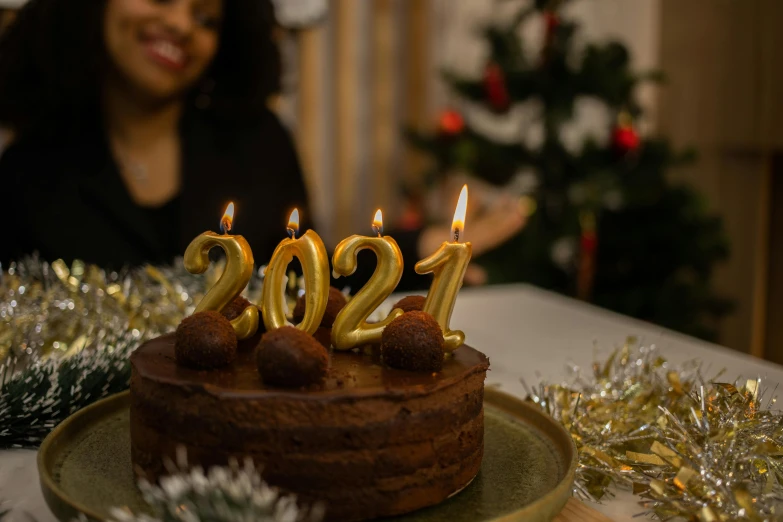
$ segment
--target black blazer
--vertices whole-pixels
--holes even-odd
[[[290,136],[274,114],[269,111],[252,126],[230,127],[211,121],[195,112],[185,116],[181,124],[182,168],[182,188],[176,204],[170,210],[170,222],[162,222],[161,213],[136,205],[129,196],[101,129],[55,138],[22,140],[12,145],[0,158],[0,224],[6,232],[0,240],[0,262],[4,263],[36,251],[46,260],[65,259],[68,263],[76,258],[108,268],[148,263],[167,263],[182,253],[193,238],[207,230],[218,231],[220,218],[228,201],[235,201],[237,210],[234,233],[243,235],[252,247],[256,264],[265,264],[279,241],[284,238],[288,214],[297,205],[307,217],[307,195],[298,159]],[[416,259],[417,231],[394,232],[406,260],[406,272],[401,288],[422,286],[428,282],[411,271]],[[349,283],[356,289],[374,270],[374,258],[369,252],[361,257],[359,274]]]

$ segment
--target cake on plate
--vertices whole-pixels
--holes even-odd
[[[290,326],[265,333],[255,348],[231,340],[220,317],[195,314],[181,324],[177,333],[157,338],[143,345],[132,355],[131,402],[132,459],[136,473],[152,481],[166,473],[165,460],[175,460],[178,447],[186,448],[189,464],[209,467],[251,457],[269,484],[294,493],[305,502],[323,502],[327,520],[356,521],[401,514],[438,503],[467,486],[479,472],[483,451],[483,388],[489,359],[477,350],[464,345],[444,359],[441,336],[431,336],[432,317],[414,310],[399,317],[387,327],[380,350],[329,351],[320,341]]]

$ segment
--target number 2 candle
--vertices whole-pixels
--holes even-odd
[[[209,251],[215,247],[221,247],[226,257],[225,268],[217,282],[196,306],[195,312],[212,310],[220,311],[237,297],[247,285],[252,275],[254,264],[253,254],[246,240],[241,236],[228,235],[233,225],[234,203],[229,203],[221,221],[222,236],[210,231],[197,236],[187,248],[184,257],[184,266],[190,272],[196,274],[204,273],[210,266]],[[256,333],[259,323],[258,308],[250,305],[231,323],[239,339],[245,339]]]
[[[355,235],[345,239],[336,248],[333,257],[333,268],[336,275],[349,276],[357,270],[357,253],[365,249],[371,250],[377,257],[376,269],[368,282],[339,313],[332,327],[332,343],[336,349],[345,350],[364,344],[380,343],[384,327],[401,314],[402,310],[396,309],[384,320],[370,325],[365,320],[394,290],[401,278],[403,271],[403,257],[395,240],[388,236],[383,236],[383,219],[381,210],[377,210],[372,227],[377,237],[370,237]]]
[[[472,246],[470,242],[463,242],[468,193],[466,184],[460,194],[452,225],[453,241],[444,242],[434,254],[418,262],[415,267],[415,271],[420,274],[434,273],[434,277],[424,305],[423,310],[435,318],[444,332],[445,350],[450,353],[464,343],[464,332],[457,330],[453,331],[449,329],[449,325],[457,295],[462,285],[465,272],[472,255]]]

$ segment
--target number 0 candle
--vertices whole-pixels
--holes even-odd
[[[222,219],[220,227],[223,234],[219,235],[211,231],[201,234],[192,241],[186,250],[184,257],[184,266],[190,272],[196,274],[204,273],[210,266],[209,251],[215,247],[221,247],[226,257],[225,268],[217,282],[202,299],[196,307],[195,312],[212,310],[220,311],[237,297],[247,285],[253,272],[254,262],[252,251],[244,237],[227,234],[232,228],[234,213],[234,203],[229,203]],[[239,339],[245,339],[256,333],[259,324],[258,307],[250,306],[245,309],[242,314],[231,322]]]
[[[332,327],[332,343],[336,349],[345,350],[364,344],[379,343],[384,329],[390,321],[402,314],[402,310],[396,309],[383,321],[369,325],[366,320],[369,316],[395,289],[401,278],[403,270],[403,260],[401,252],[395,240],[388,236],[383,236],[383,219],[381,210],[377,210],[372,228],[378,237],[370,237],[355,235],[345,239],[336,248],[333,257],[333,268],[336,275],[347,276],[353,274],[357,268],[357,256],[359,251],[366,249],[371,250],[377,257],[376,269],[368,282],[339,313]]]
[[[265,273],[261,308],[265,325],[268,331],[288,325],[285,313],[284,303],[283,282],[289,264],[295,256],[302,266],[305,285],[306,310],[303,320],[296,327],[312,335],[319,327],[327,306],[329,291],[329,266],[327,252],[322,240],[315,231],[309,230],[300,238],[296,237],[299,227],[299,212],[295,208],[291,215],[287,229],[289,236],[278,245],[273,254]]]
[[[423,310],[435,318],[444,332],[445,350],[450,353],[464,343],[464,333],[457,330],[453,331],[448,328],[458,292],[462,285],[465,272],[472,254],[472,245],[468,242],[462,242],[464,231],[468,195],[467,184],[462,189],[454,216],[452,227],[453,241],[443,243],[435,253],[427,258],[418,262],[415,267],[416,272],[420,274],[434,273],[434,277],[424,305]]]

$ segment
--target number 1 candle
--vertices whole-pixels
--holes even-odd
[[[209,251],[216,246],[222,248],[227,258],[224,270],[217,282],[202,299],[196,307],[195,312],[212,310],[220,311],[237,297],[247,285],[252,275],[254,264],[252,251],[243,236],[228,235],[233,225],[234,203],[229,203],[222,219],[220,227],[223,234],[219,235],[211,231],[201,234],[192,241],[186,250],[184,257],[184,266],[190,272],[196,274],[204,273],[210,266]],[[254,305],[245,309],[242,314],[231,322],[239,339],[245,339],[256,333],[259,324],[258,309]]]
[[[468,194],[467,185],[462,188],[455,212],[452,226],[453,242],[444,242],[436,252],[427,258],[418,262],[415,267],[415,271],[420,274],[434,273],[434,277],[424,305],[423,310],[435,318],[444,332],[445,350],[450,353],[464,343],[464,332],[457,330],[453,331],[448,328],[458,292],[462,285],[465,272],[472,255],[472,246],[470,242],[463,242]]]
[[[305,286],[306,307],[304,319],[296,327],[312,335],[319,327],[327,306],[329,293],[329,266],[327,252],[322,240],[315,231],[309,230],[300,238],[296,237],[299,227],[299,212],[295,208],[291,215],[287,229],[289,237],[280,242],[273,254],[265,273],[261,308],[265,325],[268,331],[288,325],[284,305],[283,281],[288,266],[295,256],[302,265]]]
[[[401,278],[403,270],[403,260],[401,252],[395,240],[388,236],[383,236],[383,219],[381,210],[377,210],[372,228],[378,237],[370,237],[355,235],[345,239],[336,248],[333,257],[333,268],[336,275],[347,276],[353,274],[357,268],[357,256],[359,251],[366,249],[371,250],[377,257],[376,269],[368,282],[348,303],[338,315],[332,327],[332,343],[336,349],[345,350],[364,344],[380,343],[382,333],[387,324],[403,313],[397,308],[384,320],[370,325],[365,320],[394,290]]]

